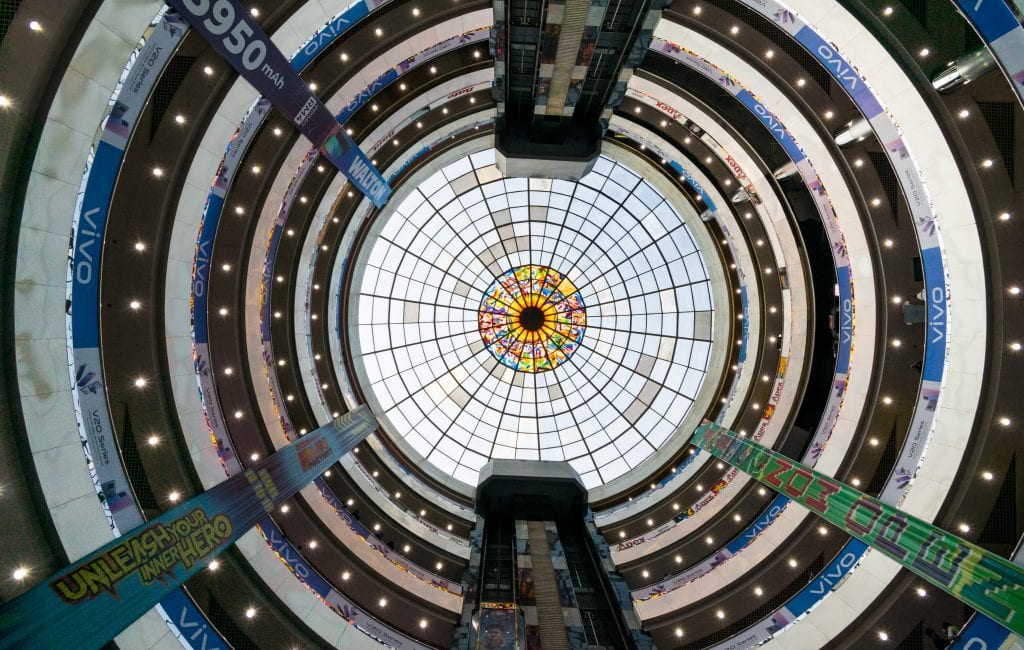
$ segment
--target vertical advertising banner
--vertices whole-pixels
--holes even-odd
[[[378,207],[383,206],[392,191],[379,172],[351,138],[342,130],[341,126],[323,103],[313,93],[285,57],[237,0],[167,0],[169,4],[244,78],[291,121],[324,155]]]
[[[364,406],[317,429],[251,467],[101,547],[0,608],[0,648],[26,647],[51,648],[67,647],[71,633],[78,647],[101,647],[192,576],[282,502],[298,492],[366,437],[377,425],[368,407]]]
[[[691,443],[725,461],[801,505],[950,594],[1017,634],[1024,634],[1024,569],[967,541],[895,508],[711,422],[698,426]]]

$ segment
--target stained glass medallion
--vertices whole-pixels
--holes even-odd
[[[576,286],[565,276],[550,267],[537,265],[524,265],[509,270],[494,280],[485,292],[479,311],[479,327],[481,336],[488,350],[499,362],[515,370],[534,373],[552,370],[568,360],[580,345],[586,328],[586,313],[582,298]]]

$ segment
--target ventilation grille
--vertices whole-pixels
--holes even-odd
[[[980,544],[1008,544],[1013,545],[1018,539],[1017,529],[1016,476],[1016,456],[1014,455],[1010,463],[1004,480],[990,515],[978,539]]]
[[[929,0],[903,0],[902,3],[907,10],[918,22],[926,31],[928,27],[927,10]]]
[[[923,620],[915,627],[901,643],[897,646],[897,650],[925,650],[926,646],[925,644],[924,625]],[[927,647],[930,648],[933,646],[929,643]]]
[[[1014,159],[1014,141],[1015,132],[1014,123],[1014,104],[1010,102],[978,102],[979,110],[984,118],[994,138],[1001,157],[1013,186],[1016,187]]]
[[[153,139],[167,110],[179,87],[185,78],[189,70],[196,60],[196,57],[180,55],[173,57],[166,67],[155,87],[151,100],[153,108],[150,127],[149,142]]]
[[[215,629],[222,635],[235,650],[259,650],[259,646],[248,637],[227,613],[217,600],[210,596],[209,605],[206,612]]]
[[[900,193],[897,178],[886,155],[880,152],[868,152],[869,157],[882,185],[885,194],[890,207],[891,207],[893,220],[896,220],[897,209],[900,199]]]
[[[964,28],[962,44],[963,49],[963,53],[970,53],[982,46],[982,42],[973,28],[965,24]]]
[[[0,43],[4,40],[10,26],[13,22],[17,11],[22,3],[22,0],[2,0],[0,3]]]
[[[158,504],[142,463],[128,411],[126,409],[123,427],[124,439],[122,446],[122,454],[127,476],[139,505],[145,511],[158,509]]]
[[[682,646],[677,650],[698,650],[727,639],[738,633],[771,614],[811,581],[825,566],[824,554],[822,553],[784,589],[744,617],[738,620],[725,628],[703,638]]]
[[[880,461],[872,478],[869,484],[864,491],[869,494],[876,494],[880,493],[885,485],[888,476],[894,467],[897,457],[896,441],[897,442],[896,422],[894,421],[891,431]]]

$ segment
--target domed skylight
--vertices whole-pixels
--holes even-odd
[[[375,227],[358,260],[362,270],[352,301],[357,327],[351,342],[359,383],[387,433],[444,472],[475,486],[479,470],[491,457],[570,461],[589,489],[619,477],[643,461],[672,436],[692,405],[708,368],[713,313],[705,263],[680,215],[651,184],[619,163],[603,157],[580,182],[546,179],[502,178],[491,149],[456,161],[424,181]]]

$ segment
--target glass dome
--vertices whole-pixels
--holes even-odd
[[[406,449],[463,482],[476,486],[479,469],[491,458],[569,461],[590,489],[613,480],[645,460],[674,434],[692,405],[708,370],[714,309],[705,261],[680,213],[648,181],[621,164],[603,156],[580,182],[551,179],[504,178],[495,166],[493,149],[462,158],[430,176],[379,222],[358,256],[363,271],[353,288],[351,345],[358,382],[387,434]]]

